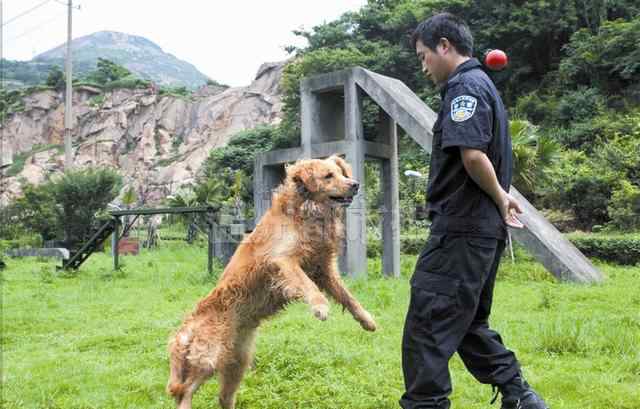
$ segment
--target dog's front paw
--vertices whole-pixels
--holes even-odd
[[[312,311],[315,317],[320,320],[324,321],[328,318],[329,306],[330,305],[324,304],[317,304],[312,306]]]
[[[361,325],[365,330],[374,332],[377,328],[377,326],[373,318],[369,312],[367,311],[362,311],[360,315],[359,321]]]

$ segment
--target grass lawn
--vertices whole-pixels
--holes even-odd
[[[168,374],[166,340],[197,300],[209,292],[216,280],[206,275],[206,249],[175,243],[137,257],[123,256],[123,271],[111,272],[111,258],[106,254],[94,254],[76,274],[57,274],[53,262],[35,259],[9,260],[1,278],[2,310],[2,408],[172,408],[174,403],[163,392]],[[504,259],[496,290],[492,323],[523,364],[526,377],[554,409],[640,409],[640,268],[598,264],[607,277],[605,284],[589,286],[558,283],[524,254],[518,254],[518,263]],[[416,256],[402,256],[403,276],[399,280],[379,277],[380,260],[369,260],[372,277],[367,280],[347,280],[347,284],[367,309],[373,313],[381,329],[374,333],[364,332],[350,316],[334,305],[326,322],[315,321],[304,304],[296,304],[262,327],[258,339],[256,368],[248,373],[239,392],[238,409],[373,409],[398,408],[397,401],[403,390],[400,351],[401,332],[408,301],[408,281]],[[456,355],[451,364],[454,386],[453,407],[463,409],[490,408],[491,387],[478,384],[466,371]],[[194,401],[194,408],[217,408],[217,384],[214,379],[201,388]]]

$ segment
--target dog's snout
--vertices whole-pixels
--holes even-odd
[[[358,192],[359,186],[359,182],[353,180],[349,183],[351,183],[350,189],[354,194]]]

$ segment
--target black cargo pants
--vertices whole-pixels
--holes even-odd
[[[496,385],[507,383],[517,374],[520,368],[514,353],[506,349],[498,333],[490,329],[488,324],[497,269],[506,242],[494,238],[476,237],[432,233],[417,261],[414,274],[411,280],[411,297],[405,324],[402,345],[402,361],[405,384],[405,392],[400,401],[400,406],[405,409],[450,408],[449,396],[452,389],[448,365],[450,358],[457,351],[468,369],[480,383]]]

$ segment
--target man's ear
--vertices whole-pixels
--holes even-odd
[[[298,190],[301,192],[307,191],[310,192],[317,192],[317,186],[311,167],[306,164],[296,164],[287,168],[287,174],[297,186]]]
[[[346,161],[339,156],[335,155],[333,155],[328,159],[333,161],[340,167],[342,172],[345,177],[349,178],[353,178],[353,175],[351,167]]]

